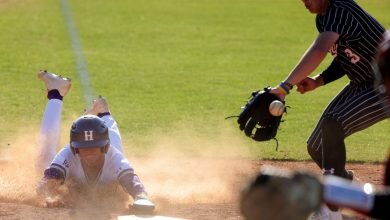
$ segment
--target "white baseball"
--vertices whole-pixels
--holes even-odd
[[[280,101],[276,100],[272,102],[271,102],[269,106],[269,112],[272,114],[270,115],[276,116],[280,116],[284,113],[285,107],[283,103]]]

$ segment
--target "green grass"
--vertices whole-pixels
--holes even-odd
[[[275,0],[212,1],[200,0],[120,0],[111,2],[100,0],[71,0],[70,4],[83,47],[93,88],[98,93],[107,97],[112,111],[120,126],[127,151],[136,154],[143,154],[153,150],[163,140],[194,154],[199,154],[204,146],[212,146],[226,153],[229,147],[244,151],[248,149],[252,158],[285,159],[301,160],[308,159],[305,142],[323,109],[331,99],[346,83],[344,79],[302,97],[295,92],[286,99],[291,108],[278,134],[280,151],[276,152],[274,141],[257,143],[246,138],[238,129],[235,120],[223,120],[226,116],[238,114],[250,91],[269,85],[274,86],[285,77],[317,34],[314,23],[314,16],[308,13],[299,1]],[[74,59],[59,1],[43,0],[26,0],[21,2],[7,1],[0,3],[0,42],[0,66],[3,83],[0,89],[0,103],[2,107],[0,135],[0,148],[6,147],[26,126],[38,128],[45,102],[43,87],[35,77],[36,71],[43,68],[66,75],[74,79],[72,90],[65,99],[64,123],[64,143],[70,122],[86,107],[83,98],[83,91],[78,80]],[[347,139],[349,161],[382,161],[390,143],[390,127],[388,122],[382,122]],[[390,2],[379,0],[362,0],[358,2],[390,29]],[[331,61],[329,57],[319,69],[323,68]],[[190,142],[192,137],[196,144]]]

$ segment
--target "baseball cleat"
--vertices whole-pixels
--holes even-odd
[[[100,113],[104,113],[109,112],[109,110],[107,102],[105,98],[101,96],[99,96],[98,99],[93,100],[92,106],[88,109],[86,110],[84,114],[89,114],[96,115]]]
[[[357,180],[355,176],[354,178],[354,172],[351,170],[344,170],[343,173],[335,174],[334,169],[329,169],[331,170],[323,170],[323,175],[333,175],[337,176],[353,181],[353,180]]]
[[[351,170],[347,170],[347,173],[345,177],[346,178],[352,181],[357,179],[355,178],[357,177],[353,177],[355,176],[353,171]]]
[[[52,73],[50,73],[45,70],[44,71],[40,71],[38,74],[38,78],[44,82],[48,91],[53,90],[58,90],[59,94],[64,97],[68,92],[70,90],[71,84],[71,80],[68,78],[59,76],[59,75]]]

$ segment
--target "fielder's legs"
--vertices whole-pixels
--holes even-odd
[[[344,139],[350,135],[358,131],[363,130],[378,122],[387,118],[383,106],[377,94],[374,90],[371,85],[363,86],[358,86],[349,84],[335,97],[324,112],[315,129],[308,140],[308,151],[313,160],[317,163],[318,166],[328,172],[342,177],[351,178],[351,175],[345,170],[346,158],[346,151]]]

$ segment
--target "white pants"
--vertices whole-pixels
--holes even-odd
[[[58,143],[60,139],[61,117],[62,110],[63,106],[63,101],[56,99],[51,99],[47,102],[43,117],[42,122],[38,139],[38,147],[39,147],[37,164],[36,164],[38,171],[42,172],[44,170],[50,165],[56,154],[56,150]],[[123,153],[122,147],[122,143],[120,133],[116,122],[111,115],[107,115],[102,117],[102,119],[105,123],[109,129],[110,147],[114,147]]]

